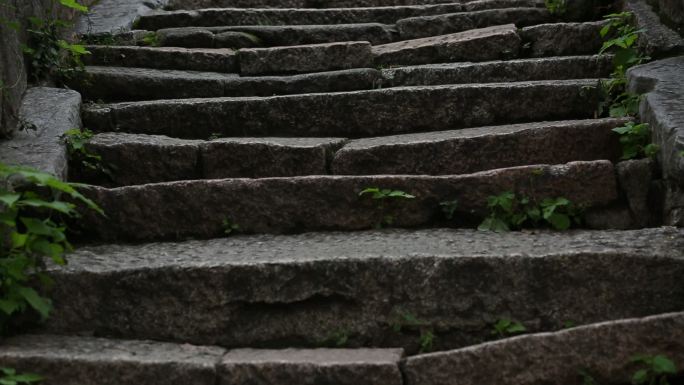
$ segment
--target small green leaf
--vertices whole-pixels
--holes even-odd
[[[75,0],[59,0],[61,5],[65,6],[65,7],[77,10],[81,12],[87,12],[88,8],[87,7],[80,4]]]
[[[662,355],[656,355],[653,359],[652,363],[653,371],[657,374],[676,374],[677,370],[675,365],[673,361]]]
[[[641,369],[634,373],[632,377],[632,383],[636,385],[640,385],[645,383],[648,379],[648,371],[645,369]]]
[[[4,203],[6,206],[10,207],[14,205],[21,197],[21,194],[11,193],[6,193],[0,194],[0,202]]]
[[[33,288],[25,287],[19,287],[16,292],[27,301],[29,305],[39,313],[43,318],[47,318],[51,309],[50,303],[44,298],[39,295]]]

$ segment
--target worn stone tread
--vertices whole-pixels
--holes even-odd
[[[110,189],[95,187],[84,191],[99,204],[107,214],[107,218],[89,212],[79,223],[83,234],[93,239],[142,241],[146,240],[220,236],[224,232],[223,221],[227,219],[240,225],[243,231],[259,233],[279,233],[324,230],[358,230],[371,228],[382,222],[384,217],[391,215],[396,226],[403,227],[427,226],[440,218],[439,202],[459,199],[458,212],[464,214],[462,219],[474,216],[484,219],[488,197],[511,189],[538,199],[563,196],[580,205],[590,207],[607,205],[616,201],[617,193],[615,174],[612,163],[608,161],[588,162],[574,162],[563,165],[539,165],[500,169],[471,174],[442,176],[415,176],[411,175],[381,176],[306,176],[286,178],[199,180],[129,186]],[[414,195],[415,199],[396,201],[386,207],[384,214],[375,207],[377,202],[358,193],[369,187],[398,189]]]
[[[87,49],[92,53],[83,58],[86,65],[101,65],[127,67],[141,67],[161,69],[191,70],[196,71],[225,72],[238,72],[238,63],[236,50],[225,49],[165,47],[110,46],[96,45],[88,45]]]
[[[366,7],[389,7],[413,5],[422,5],[446,3],[453,3],[453,0],[170,0],[166,8],[170,10],[185,10],[209,8],[228,8],[232,7],[239,8],[343,8]],[[533,5],[538,5],[543,6],[543,1],[535,0],[481,0],[477,1],[467,1],[463,3],[463,7],[467,9],[482,7],[483,3],[491,7],[501,8],[508,7],[521,7]]]
[[[463,61],[485,61],[501,59],[509,59],[517,57],[520,50],[521,41],[514,24],[503,25],[471,30],[450,34],[403,41],[374,46],[372,49],[376,64],[381,66],[394,65],[409,65]]]
[[[621,154],[618,138],[610,129],[624,124],[626,119],[600,119],[592,120],[529,123],[514,125],[475,128],[458,130],[361,139],[351,141],[336,153],[331,165],[333,174],[351,175],[368,174],[416,174],[439,175],[471,173],[484,170],[530,164],[563,163],[578,160],[589,160],[606,159],[617,162]]]
[[[451,349],[490,340],[491,325],[502,316],[523,322],[530,332],[559,329],[568,319],[579,325],[595,322],[676,311],[684,307],[684,231],[677,228],[657,228],[632,231],[593,231],[496,233],[449,229],[310,233],[298,235],[240,235],[224,239],[131,245],[82,246],[70,256],[70,264],[53,272],[56,282],[54,290],[55,309],[50,322],[41,327],[60,333],[90,332],[124,338],[149,338],[236,347],[317,346],[343,329],[349,337],[348,346],[403,346],[410,352],[418,351],[418,332],[395,333],[391,326],[407,312],[432,327],[437,336],[434,349]]]
[[[264,96],[349,91],[373,89],[383,83],[382,73],[377,69],[365,68],[283,76],[262,76],[252,77],[221,73],[122,67],[96,66],[86,66],[87,82],[75,81],[69,83],[71,87],[79,91],[85,99],[109,102],[190,98]]]
[[[580,378],[578,371],[583,370],[592,376],[597,383],[629,383],[637,368],[632,359],[638,355],[664,355],[679,365],[684,359],[684,313],[679,312],[640,318],[628,319],[589,325],[556,332],[527,335],[456,350],[409,357],[403,365],[407,385],[453,385],[453,378],[459,378],[459,384],[472,385],[495,383],[503,385],[515,385],[520,384],[539,385],[552,383],[561,384],[573,384]],[[543,365],[529,367],[529,362],[543,362]]]
[[[379,23],[392,24],[401,19],[411,17],[456,12],[460,11],[463,6],[459,3],[407,6],[385,7],[333,8],[326,9],[294,8],[279,9],[273,8],[214,8],[185,11],[155,11],[143,16],[139,20],[137,27],[142,29],[153,30],[175,27],[204,26],[274,25],[310,25],[333,24]]]
[[[596,85],[596,80],[566,80],[392,88],[349,92],[308,94],[262,98],[229,98],[165,100],[96,105],[85,108],[83,112],[84,125],[93,130],[154,134],[188,138],[207,138],[215,132],[223,136],[286,136],[365,137],[508,123],[592,117],[595,106],[595,90],[585,88]]]
[[[159,384],[234,385],[258,384],[271,385],[282,383],[283,379],[305,379],[296,382],[301,384],[332,383],[343,385],[368,385],[377,384],[379,380],[388,385],[402,385],[399,364],[404,352],[400,349],[288,349],[274,350],[240,349],[228,351],[216,346],[199,346],[139,340],[123,340],[87,337],[47,335],[20,335],[3,341],[0,351],[0,365],[12,367],[21,372],[39,373],[46,378],[45,385],[120,385],[136,383],[155,385]]]
[[[387,68],[382,70],[384,87],[403,86],[419,86],[430,85],[525,81],[563,79],[582,79],[607,77],[612,71],[612,55],[595,56],[575,56],[521,59],[473,63],[469,62],[432,64]]]
[[[84,170],[83,177],[85,181],[115,186],[198,179],[274,177],[280,177],[304,175],[327,175],[329,160],[336,149],[342,146],[345,140],[340,138],[224,138],[208,141],[175,139],[163,136],[154,136],[119,133],[102,133],[94,136],[87,144],[87,150],[102,157],[102,163],[110,169],[108,178],[95,178]],[[78,168],[78,163],[71,166]]]
[[[603,41],[599,32],[601,28],[605,25],[605,21],[593,21],[591,22],[553,23],[541,24],[522,28],[520,35],[527,46],[526,53],[533,57],[574,55],[589,55],[597,53],[602,47]]]

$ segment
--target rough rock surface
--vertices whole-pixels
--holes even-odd
[[[169,0],[99,0],[94,5],[89,8],[89,12],[87,17],[80,18],[75,29],[77,33],[94,35],[111,34],[132,29],[134,23],[139,17],[152,11],[163,7],[167,4]]]
[[[459,199],[458,212],[483,218],[488,211],[486,207],[488,196],[510,190],[536,198],[564,196],[574,202],[589,207],[607,205],[617,198],[616,184],[613,165],[608,161],[595,161],[553,166],[540,165],[495,170],[465,175],[445,176],[314,176],[289,178],[235,179],[175,182],[124,187],[112,189],[95,188],[85,191],[92,198],[96,200],[107,214],[106,218],[90,213],[79,221],[85,234],[101,240],[124,240],[181,239],[185,237],[209,237],[222,235],[224,229],[222,224],[224,219],[239,224],[245,232],[275,233],[341,229],[348,230],[368,229],[384,221],[386,216],[392,216],[394,225],[400,227],[413,227],[426,225],[440,216],[439,202]],[[369,187],[399,189],[417,197],[413,199],[388,202],[381,210],[376,201],[367,196],[358,196],[361,191]]]
[[[482,61],[513,58],[517,56],[520,49],[520,38],[516,32],[515,24],[505,25],[472,30],[451,34],[397,42],[372,47],[375,58],[375,63],[379,65],[409,65],[461,61]]]
[[[584,370],[592,376],[597,383],[630,383],[633,374],[640,366],[631,361],[635,355],[665,355],[677,363],[684,362],[684,313],[671,313],[652,317],[615,321],[574,328],[566,331],[528,335],[474,346],[463,349],[409,357],[403,365],[407,385],[452,385],[454,378],[458,378],[458,383],[464,385],[477,385],[488,384],[513,385],[572,384],[581,382],[580,370]],[[531,367],[529,363],[543,363]]]
[[[271,350],[237,349],[225,355],[219,368],[220,383],[226,385],[241,384],[264,385],[287,384],[315,385],[320,384],[353,385],[402,385],[402,379],[398,364],[403,354],[402,349],[317,349],[307,350],[295,349]]]
[[[50,322],[42,326],[57,332],[85,332],[129,338],[149,338],[231,346],[318,346],[341,330],[348,331],[349,346],[404,346],[412,352],[418,351],[418,333],[410,328],[399,334],[391,328],[406,312],[433,327],[437,335],[435,349],[460,347],[490,339],[491,324],[503,316],[523,322],[530,331],[555,330],[568,320],[581,324],[681,310],[684,305],[684,234],[681,229],[663,228],[631,231],[597,231],[493,233],[468,230],[392,230],[346,233],[311,233],[293,236],[239,236],[215,240],[135,245],[107,245],[82,247],[70,256],[69,266],[55,270],[55,309]]]
[[[624,120],[604,119],[600,120],[551,122],[475,128],[419,134],[412,134],[353,140],[336,153],[332,165],[332,173],[347,175],[378,174],[414,174],[443,175],[468,173],[491,169],[529,164],[542,164],[552,162],[562,163],[574,160],[618,159],[620,149],[617,136],[611,132],[612,128],[624,124]]]
[[[81,129],[80,111],[81,107],[81,96],[77,92],[58,88],[35,87],[28,90],[23,99],[19,115],[22,122],[23,130],[15,134],[13,138],[0,142],[0,162],[7,164],[31,167],[53,175],[65,181],[68,173],[67,150],[62,134],[71,129]]]
[[[564,23],[542,24],[523,28],[521,32],[521,36],[524,43],[529,45],[529,54],[534,57],[571,55],[594,54],[598,52],[602,45],[602,40],[599,32],[605,23],[602,21],[595,22],[575,23]]]
[[[639,48],[646,54],[652,57],[661,57],[669,55],[684,53],[684,37],[666,26],[661,22],[659,17],[645,1],[641,0],[628,0],[624,9],[633,13],[636,20],[637,27],[643,31],[638,41]]]
[[[93,130],[159,134],[188,138],[208,138],[213,132],[226,136],[307,136],[354,137],[386,135],[486,125],[508,122],[555,120],[571,118],[591,118],[595,105],[595,95],[583,88],[597,84],[592,80],[558,80],[532,82],[453,85],[421,87],[405,87],[353,92],[310,94],[264,98],[227,98],[168,100],[112,104],[85,108],[83,114],[85,125]],[[191,115],[193,120],[183,119]]]
[[[651,190],[651,182],[654,178],[655,165],[653,160],[649,159],[641,159],[639,160],[630,160],[621,162],[616,165],[616,169],[620,188],[626,196],[628,204],[633,216],[636,226],[643,227],[654,224],[654,213],[650,204],[649,193]]]
[[[243,49],[238,52],[241,74],[249,76],[260,75],[297,73],[318,72],[356,68],[371,67],[373,63],[373,57],[371,51],[371,46],[369,42],[343,42],[341,43],[332,43],[284,47]]]

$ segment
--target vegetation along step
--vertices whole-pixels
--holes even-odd
[[[28,371],[39,371],[48,378],[45,385],[121,385],[125,384],[172,385],[241,385],[254,384],[254,378],[259,377],[259,384],[297,383],[302,378],[306,378],[307,383],[331,383],[343,385],[374,385],[379,384],[402,385],[399,364],[404,352],[400,349],[295,349],[273,350],[239,349],[228,351],[219,347],[132,340],[116,340],[100,338],[50,335],[26,335],[3,341],[3,348],[0,352],[0,364]]]
[[[70,265],[54,271],[54,311],[50,322],[40,325],[44,332],[67,333],[90,333],[121,338],[151,339],[233,347],[292,347],[333,345],[344,338],[344,346],[404,347],[411,355],[420,349],[421,331],[434,334],[432,348],[440,350],[457,348],[491,340],[493,324],[502,319],[518,320],[531,332],[558,330],[571,321],[576,325],[676,311],[684,306],[684,234],[681,229],[660,228],[630,231],[511,232],[498,233],[469,230],[392,230],[346,233],[310,233],[293,236],[238,236],[222,239],[134,245],[84,246],[70,256]]]
[[[363,91],[294,95],[263,98],[228,98],[163,100],[86,106],[83,112],[84,126],[96,131],[118,131],[134,133],[157,134],[188,138],[207,138],[214,134],[222,136],[301,136],[354,137],[375,136],[508,123],[593,117],[596,104],[596,80],[566,80],[392,88]]]
[[[113,188],[93,187],[85,192],[107,212],[107,218],[89,213],[79,222],[82,233],[95,239],[112,240],[118,239],[139,241],[157,239],[177,239],[187,237],[207,237],[219,236],[225,232],[224,221],[236,222],[245,232],[276,233],[321,230],[361,230],[389,223],[401,227],[427,226],[442,218],[440,202],[458,200],[457,216],[461,222],[470,219],[481,221],[488,214],[487,197],[507,191],[514,191],[535,199],[554,198],[562,196],[583,207],[603,206],[615,202],[618,196],[613,165],[610,161],[570,162],[564,165],[543,165],[501,169],[471,174],[443,176],[321,176],[251,179],[195,180]],[[373,187],[400,190],[416,198],[380,201],[360,192]]]

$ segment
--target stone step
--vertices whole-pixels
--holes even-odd
[[[141,17],[136,27],[148,30],[156,30],[175,27],[204,26],[271,25],[310,25],[333,24],[376,23],[392,24],[401,19],[410,17],[459,12],[465,8],[461,3],[444,4],[386,7],[346,8],[310,9],[240,8],[214,8],[186,11],[155,11]],[[481,6],[487,7],[488,3]]]
[[[107,217],[88,214],[77,223],[81,234],[91,239],[141,241],[159,239],[183,239],[189,237],[214,237],[223,235],[225,219],[239,225],[243,231],[250,233],[285,233],[324,230],[358,230],[372,228],[388,221],[398,227],[428,226],[439,222],[441,211],[440,202],[459,200],[457,219],[463,225],[479,224],[488,214],[487,197],[509,191],[518,191],[535,199],[553,198],[562,196],[584,207],[604,206],[615,202],[618,197],[614,167],[610,161],[571,162],[565,165],[537,165],[493,170],[473,174],[438,176],[385,175],[377,176],[311,176],[283,178],[202,180],[172,182],[113,188],[94,187],[86,192],[107,212]],[[360,194],[365,188],[401,189],[416,199],[394,200],[380,209],[377,201]]]
[[[87,144],[87,150],[101,157],[103,165],[109,168],[108,178],[92,174],[78,164],[71,164],[72,179],[111,186],[119,186],[182,180],[203,179],[279,177],[328,174],[329,162],[335,151],[343,145],[346,140],[338,138],[226,138],[207,141],[174,139],[162,136],[154,136],[118,133],[105,133],[95,135]]]
[[[342,42],[338,43],[331,43],[283,47],[242,49],[238,51],[241,74],[249,76],[320,72],[356,68],[372,67],[374,58],[369,42]]]
[[[418,351],[421,331],[434,333],[433,348],[439,350],[456,348],[492,340],[492,325],[503,317],[522,322],[530,332],[557,330],[570,321],[577,325],[675,311],[684,308],[684,229],[656,228],[632,231],[594,231],[497,233],[447,229],[421,230],[391,230],[345,233],[311,233],[293,236],[241,236],[205,241],[127,245],[84,246],[70,256],[68,266],[54,270],[54,313],[41,328],[57,333],[94,333],[101,336],[163,340],[232,347],[269,347],[318,346],[338,343],[353,346],[405,347],[410,354]],[[525,369],[506,363],[505,368]]]
[[[518,56],[521,46],[521,41],[514,24],[504,25],[471,30],[457,33],[403,41],[376,46],[372,47],[375,63],[380,66],[399,65],[409,65],[450,62],[471,61],[475,62],[502,59],[510,59]]]
[[[170,10],[187,10],[209,8],[343,8],[366,7],[391,7],[413,5],[423,5],[447,3],[454,3],[454,0],[170,0],[166,8]],[[500,8],[509,7],[519,7],[528,6],[532,4],[543,6],[543,1],[535,0],[480,0],[476,1],[465,1],[462,5],[464,9],[479,8],[485,6]]]
[[[242,77],[237,74],[227,74],[206,72],[99,66],[86,66],[87,81],[70,81],[69,86],[77,90],[88,100],[98,100],[107,102],[164,99],[220,97],[266,96],[311,93],[334,92],[375,89],[383,83],[383,77],[379,70],[367,68],[285,76]]]
[[[239,68],[236,51],[229,49],[194,49],[171,47],[151,47],[90,45],[86,47],[92,54],[83,56],[84,64],[89,65],[100,65],[126,67],[144,67],[149,68],[220,72],[238,72]]]
[[[603,20],[594,22],[574,23],[558,23],[542,24],[523,28],[520,35],[527,47],[525,53],[533,57],[575,55],[593,54],[598,53],[603,43],[603,40],[600,35],[599,31],[606,24]]]
[[[21,372],[39,373],[46,378],[45,385],[125,385],[129,384],[166,385],[244,385],[252,383],[257,375],[261,384],[298,383],[297,379],[306,378],[307,383],[331,383],[343,385],[374,385],[379,384],[402,385],[399,364],[404,352],[400,349],[294,349],[272,350],[240,349],[228,351],[220,347],[133,340],[118,340],[88,337],[45,335],[25,335],[11,338],[3,342],[0,352],[0,365],[15,368]]]
[[[404,19],[397,21],[396,25],[400,39],[404,40],[449,34],[479,28],[513,23],[518,27],[522,27],[551,22],[553,18],[549,11],[544,8],[529,7],[527,8],[508,8],[446,14],[430,16],[423,16]]]
[[[96,131],[117,131],[134,133],[157,134],[186,138],[207,138],[214,134],[225,136],[289,136],[366,137],[529,121],[592,118],[596,104],[596,90],[586,89],[596,85],[596,80],[557,80],[549,81],[410,87],[402,87],[363,91],[277,96],[265,98],[249,97],[239,98],[185,99],[122,103],[89,106],[83,109],[84,126]]]
[[[392,174],[444,175],[469,173],[500,168],[536,164],[555,164],[581,160],[594,160],[605,159],[617,161],[621,154],[618,138],[610,129],[625,124],[625,118],[534,123],[456,130],[352,140],[336,153],[331,165],[332,174],[345,175]]]
[[[352,41],[367,41],[373,44],[382,44],[394,41],[396,33],[394,26],[377,23],[366,23],[364,24],[306,25],[266,26],[200,27],[168,28],[157,31],[158,41],[161,46],[170,46],[194,48],[208,47],[213,48],[236,48],[266,46],[283,46]],[[253,37],[247,40],[236,35],[237,32]],[[241,42],[246,42],[245,46],[237,46]]]
[[[402,367],[406,385],[452,385],[454,378],[459,378],[459,384],[466,385],[496,384],[505,385],[532,384],[575,384],[580,376],[578,371],[584,371],[593,378],[592,383],[630,383],[639,366],[635,364],[634,357],[641,355],[662,355],[675,362],[681,375],[681,364],[684,360],[684,313],[679,312],[596,324],[574,328],[566,331],[528,335],[456,350],[406,358]],[[529,367],[529,362],[544,362],[544,365]],[[604,354],[607,348],[612,354]]]

